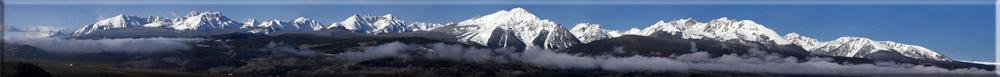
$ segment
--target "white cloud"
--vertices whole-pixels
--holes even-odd
[[[706,52],[701,51],[669,57],[646,57],[642,56],[616,57],[605,56],[589,57],[578,56],[562,53],[558,53],[545,49],[527,49],[522,53],[515,53],[510,48],[496,49],[495,50],[487,49],[469,48],[458,45],[448,45],[441,43],[431,44],[427,46],[423,45],[411,45],[395,42],[368,48],[363,52],[346,52],[336,56],[344,57],[354,60],[362,60],[381,57],[401,57],[406,58],[411,56],[402,53],[408,51],[427,49],[428,51],[420,55],[438,59],[444,59],[477,62],[502,62],[506,60],[522,62],[565,69],[602,69],[616,71],[643,70],[678,71],[696,70],[705,71],[724,71],[747,72],[779,73],[782,74],[855,74],[859,75],[872,74],[992,74],[992,71],[974,68],[969,68],[950,70],[938,67],[930,66],[918,66],[911,64],[888,62],[878,62],[875,64],[843,64],[831,62],[832,58],[820,58],[814,57],[808,58],[808,61],[798,62],[798,58],[792,57],[782,57],[781,55],[756,49],[750,49],[748,54],[741,55],[733,54],[726,54],[722,56],[713,58]]]
[[[175,12],[171,11],[170,10],[170,14],[174,16],[175,17],[179,17]]]
[[[106,19],[106,18],[101,15],[98,15],[97,19],[95,20],[100,21]]]

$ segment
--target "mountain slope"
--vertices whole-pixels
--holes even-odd
[[[478,16],[471,19],[460,22],[452,26],[439,28],[444,30],[435,30],[458,35],[459,42],[476,45],[481,45],[491,47],[518,47],[522,46],[529,47],[538,47],[550,49],[556,49],[568,47],[579,42],[570,32],[560,25],[548,20],[542,20],[521,8],[515,8],[509,11],[502,10],[495,13],[483,16]]]
[[[239,28],[244,25],[243,24],[239,22],[235,21],[232,20],[218,12],[205,12],[199,13],[194,11],[186,15],[173,20],[173,26],[169,26],[172,28],[178,30],[204,30],[213,29],[234,28]]]
[[[674,20],[669,22],[660,21],[650,26],[643,29],[634,28],[625,32],[621,32],[605,30],[597,33],[605,33],[612,36],[631,35],[654,36],[674,37],[688,39],[708,39],[720,41],[731,41],[739,43],[758,43],[771,45],[767,47],[772,47],[793,44],[772,30],[754,22],[749,20],[744,20],[738,21],[724,17],[705,23],[699,22],[692,19],[691,18]],[[579,38],[582,39],[593,40],[611,38],[610,36],[605,38]],[[593,29],[596,30],[604,30],[602,29]]]
[[[252,30],[249,32],[256,33],[261,32],[266,33],[280,31],[314,31],[323,29],[323,24],[307,18],[301,17],[291,21],[269,20],[262,23],[256,22],[256,20],[250,19],[246,21],[243,22],[244,26],[239,29],[255,29],[257,30]]]
[[[143,27],[160,27],[168,22],[172,21],[165,18],[164,18],[156,16],[144,17],[146,18],[136,16],[126,15],[121,14],[119,15],[102,20],[86,26],[72,33],[73,36],[77,36],[105,30],[109,29],[118,28]],[[149,24],[152,23],[154,24]]]
[[[370,34],[392,33],[407,32],[411,31],[404,22],[400,20],[391,14],[382,16],[376,16],[356,14],[355,15],[344,20],[345,21],[335,23],[327,27],[327,29],[345,29],[353,31],[357,33]]]
[[[70,36],[81,36],[104,30],[120,28],[147,27],[158,27],[171,28],[177,30],[204,30],[215,29],[236,28],[240,28],[243,24],[229,19],[218,12],[207,12],[199,13],[194,11],[186,15],[173,20],[166,18],[157,16],[141,17],[129,15],[124,15],[124,14],[102,20],[86,26],[70,34]]]
[[[765,27],[752,21],[748,20],[743,20],[739,21],[725,17],[713,20],[707,23],[701,23],[689,18],[689,19],[674,20],[668,23],[665,23],[661,21],[656,24],[652,26],[642,30],[641,35],[649,35],[656,32],[665,32],[678,34],[676,33],[678,32],[683,35],[681,37],[688,39],[714,39],[719,41],[723,41],[734,40],[742,42],[754,42],[771,43],[779,45],[787,45],[791,43],[784,39],[778,34],[772,30]]]
[[[432,30],[436,28],[444,26],[445,25],[432,23],[417,22],[413,22],[415,23],[410,23],[412,24],[405,26],[409,29],[411,29],[408,31],[427,31]],[[454,24],[452,23],[447,23],[450,24]]]
[[[922,60],[937,61],[951,61],[951,59],[934,51],[918,46],[892,42],[893,41],[874,41],[870,39],[866,38],[858,37],[842,37],[832,41],[824,42],[816,41],[816,39],[809,38],[795,33],[791,33],[783,37],[791,41],[815,54],[819,54],[837,56],[851,57],[866,58],[871,58],[870,55],[875,55],[872,53],[883,52],[893,52],[889,54],[898,54],[902,55],[907,58]]]
[[[583,43],[587,43],[598,40],[603,39],[616,37],[620,36],[619,32],[615,30],[606,30],[601,26],[598,24],[585,23],[582,23],[578,24],[569,31],[578,39]]]

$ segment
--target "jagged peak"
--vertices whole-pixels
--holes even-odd
[[[123,14],[118,14],[120,15],[116,15],[115,17],[111,17],[114,18],[127,16]]]
[[[186,17],[195,16],[200,14],[196,11],[192,11],[186,15],[184,16]]]
[[[134,19],[132,18],[137,19],[142,19],[141,17],[130,15],[118,14],[120,15],[117,15],[113,17],[106,18],[102,20],[98,21],[98,23],[102,23],[119,22],[123,22],[127,20]]]
[[[257,20],[250,18],[248,18],[248,19],[243,22],[259,22]]]
[[[733,19],[729,19],[728,17],[721,17],[723,18],[715,19],[709,22],[710,23],[718,23],[720,22],[725,23],[735,22],[737,21]]]
[[[202,12],[192,11],[192,12],[182,17],[179,18],[184,18],[198,16],[217,16],[215,17],[219,16],[222,16],[221,12],[214,12],[210,11]]]
[[[600,24],[593,24],[589,22],[585,23],[582,23],[578,24],[574,27],[571,29],[570,30],[586,29],[603,29],[602,25],[601,27]]]
[[[835,40],[835,41],[840,40],[848,41],[851,40],[867,41],[874,41],[868,38],[860,37],[853,37],[847,36],[849,37],[841,37]]]
[[[501,18],[519,19],[539,19],[534,15],[526,11],[525,9],[521,8],[517,7],[519,8],[514,8],[509,11],[506,11],[502,10],[496,13],[490,14],[482,17],[487,17],[496,19]]]
[[[785,37],[802,37],[800,35],[794,32],[792,32],[790,33],[785,35]]]
[[[355,18],[363,16],[366,16],[368,14],[364,15],[360,14],[354,14],[356,15],[352,15],[352,16],[348,18]]]
[[[522,8],[514,8],[516,9],[511,9],[511,11],[502,10],[495,13],[490,14],[482,16],[478,16],[471,19],[467,20],[457,23],[459,26],[478,25],[492,24],[494,25],[511,24],[519,22],[535,22],[547,24],[552,24],[550,25],[536,25],[539,26],[558,26],[553,22],[548,20],[544,20],[539,18],[532,14],[527,12]]]
[[[148,16],[145,18],[164,18],[166,17],[156,16]]]
[[[701,23],[697,21],[690,17],[686,19],[680,19],[677,21],[683,21],[683,24],[686,25],[691,25],[699,23]]]
[[[281,20],[275,20],[277,19],[273,20],[267,20],[263,22],[281,22]]]
[[[889,49],[885,47],[888,46],[883,44],[879,41],[875,41],[868,38],[860,37],[841,37],[833,41],[830,42],[834,42],[849,43],[847,42],[856,43],[866,43],[873,46],[877,49],[883,50],[887,50]]]
[[[904,43],[899,43],[891,41],[881,41],[884,43],[891,43],[902,44]]]
[[[395,16],[391,14],[386,14],[388,15],[383,15],[382,17],[394,19],[396,19],[396,17]]]
[[[718,19],[715,20],[729,20],[728,17],[722,17]]]
[[[313,21],[311,19],[303,17],[300,17],[292,21],[298,22],[302,22]]]
[[[395,20],[397,20],[399,19],[394,16],[395,15],[389,14],[381,16],[373,16],[369,14],[356,14],[352,16],[345,20],[362,20],[376,18],[383,18]]]
[[[222,16],[222,14],[223,13],[219,12],[205,11],[207,12],[203,12],[200,14],[198,15],[202,15],[215,16]]]

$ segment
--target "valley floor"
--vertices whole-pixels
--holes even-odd
[[[167,70],[147,69],[133,68],[119,68],[113,67],[114,64],[85,63],[79,63],[78,62],[79,66],[70,66],[69,64],[74,63],[72,62],[46,61],[34,60],[30,60],[14,59],[6,58],[2,63],[24,63],[33,64],[43,69],[54,77],[223,77],[227,75],[211,74],[196,73],[184,72],[173,71]]]

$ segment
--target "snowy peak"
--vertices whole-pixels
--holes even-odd
[[[195,16],[200,15],[197,11],[193,11],[191,12],[190,12],[186,15],[182,17],[191,17]]]
[[[784,38],[800,46],[814,54],[818,54],[836,56],[850,57],[867,58],[867,56],[880,51],[895,51],[904,56],[910,58],[922,60],[943,61],[951,61],[951,59],[934,51],[925,48],[920,46],[910,45],[898,43],[890,41],[875,41],[867,38],[859,37],[841,37],[835,40],[827,42],[821,42],[814,39],[808,37],[802,36],[796,33],[789,33]]]
[[[886,46],[878,42],[871,40],[867,38],[857,37],[841,37],[836,40],[828,42],[823,46],[817,47],[816,51],[828,53],[838,53],[833,56],[859,57],[862,57],[864,55],[884,50],[887,51],[889,50]]]
[[[323,29],[324,25],[321,23],[304,17],[300,17],[292,21],[293,25],[297,27],[296,31],[297,30],[302,31],[310,31],[319,30]]]
[[[385,15],[381,16],[382,18],[394,20],[398,20],[399,19],[394,16],[395,15],[390,14]]]
[[[578,39],[583,43],[587,43],[598,40],[603,39],[616,37],[621,35],[616,31],[608,30],[606,30],[601,26],[598,24],[585,23],[582,23],[578,24],[570,30],[570,34],[571,33]]]
[[[245,28],[252,27],[259,25],[261,25],[261,22],[258,21],[254,19],[249,19],[245,20],[243,23],[242,21],[243,25],[241,28]]]
[[[789,42],[791,42],[802,47],[807,50],[811,49],[815,46],[823,42],[821,42],[815,39],[807,37],[801,36],[798,34],[793,32],[793,33],[786,34],[783,38],[787,40],[789,40]]]
[[[250,19],[246,20],[248,21],[244,21],[244,26],[240,28],[242,29],[251,28],[259,28],[266,29],[266,32],[272,32],[289,30],[296,31],[311,31],[323,29],[323,24],[307,18],[301,17],[290,21],[270,20],[266,21],[262,23],[258,23],[257,25],[252,24],[256,22],[256,20]]]
[[[754,42],[779,45],[787,45],[792,44],[772,30],[765,27],[752,21],[748,20],[737,21],[726,17],[721,17],[723,18],[715,19],[707,23],[698,22],[690,18],[686,19],[679,19],[668,22],[660,21],[640,31],[629,31],[624,34],[629,34],[649,36],[654,33],[659,32],[666,32],[675,35],[679,35],[683,38],[688,39],[711,39],[721,41],[735,40],[742,42]]]
[[[150,22],[148,23],[143,25],[143,27],[164,27],[169,26],[173,24],[171,19],[163,17],[157,16],[149,16],[147,17],[146,18],[147,22]]]
[[[302,23],[315,22],[312,20],[304,17],[300,17],[292,21],[298,23]]]
[[[895,50],[903,54],[908,57],[925,60],[950,61],[951,61],[951,59],[941,54],[926,48],[920,46],[898,43],[890,41],[882,41],[881,44],[887,45],[888,48]]]
[[[459,42],[484,45],[492,47],[504,47],[517,46],[538,47],[550,49],[556,49],[568,47],[579,42],[570,32],[560,25],[548,20],[542,20],[521,8],[515,8],[508,11],[502,10],[495,13],[483,16],[478,16],[471,19],[460,22],[454,27],[448,33],[455,33],[459,37]]]
[[[62,31],[58,31],[56,32],[55,32],[47,36],[47,37],[51,38],[55,38],[64,37],[68,35]]]
[[[173,21],[175,21],[171,27],[177,30],[203,30],[212,29],[235,28],[239,28],[244,25],[243,24],[232,20],[222,15],[221,13],[217,12],[212,12],[208,11],[210,12],[204,12],[200,13],[196,12],[192,12],[187,15],[178,18]]]
[[[408,32],[410,31],[406,26],[405,22],[402,21],[390,14],[382,16],[376,16],[356,14],[356,15],[350,17],[341,22],[335,23],[328,27],[328,29],[333,28],[341,28],[353,31],[358,33],[371,34],[389,33]]]
[[[118,28],[131,27],[135,26],[139,26],[143,24],[145,19],[137,16],[125,15],[121,14],[114,17],[111,17],[101,21],[100,21],[94,24],[97,25],[110,25],[111,27]]]
[[[439,27],[443,27],[444,25],[441,24],[431,23],[418,22],[414,22],[409,25],[407,25],[407,28],[412,29],[409,31],[427,31],[435,29]],[[448,23],[451,24],[453,23]]]
[[[534,15],[528,12],[522,8],[515,8],[509,11],[502,10],[495,13],[483,16],[478,16],[472,19],[460,22],[458,25],[462,25],[483,24],[502,24],[506,22],[519,22],[536,21],[541,20]],[[549,20],[545,20],[543,21],[547,21]]]
[[[102,20],[86,26],[76,31],[72,34],[72,36],[76,36],[88,34],[93,32],[116,28],[142,27],[160,27],[164,25],[168,25],[170,24],[166,22],[171,22],[171,21],[165,18],[160,17],[156,16],[151,16],[146,18],[138,17],[139,16],[125,15],[122,14]]]

